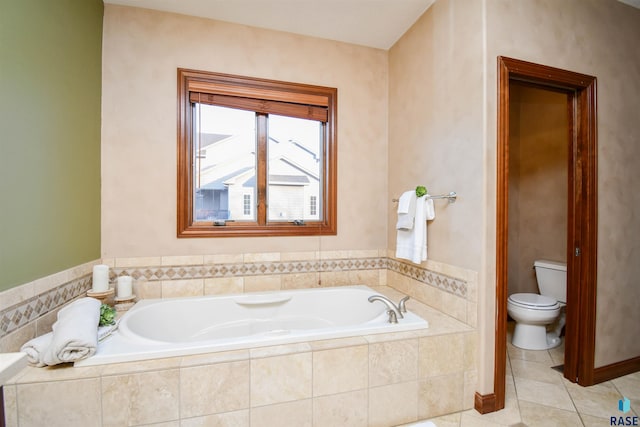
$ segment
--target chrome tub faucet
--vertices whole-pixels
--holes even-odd
[[[399,305],[397,305],[388,298],[382,295],[373,295],[368,298],[368,301],[372,303],[375,301],[381,301],[387,306],[388,310],[387,312],[389,316],[389,323],[398,323],[398,318],[402,319],[404,316],[402,314],[407,312],[406,307],[406,302],[409,298],[408,296],[404,297],[399,303]]]

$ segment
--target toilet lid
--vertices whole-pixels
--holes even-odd
[[[543,308],[542,307],[548,308],[557,305],[557,301],[555,299],[545,296],[537,294],[529,293],[518,293],[510,295],[509,299],[513,302],[526,306]]]

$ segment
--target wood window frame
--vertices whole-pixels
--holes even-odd
[[[337,88],[326,87],[178,68],[177,173],[177,238],[208,237],[332,235],[337,235]],[[193,148],[191,137],[191,102],[194,93],[199,93],[199,99],[207,98],[207,102],[264,113],[271,113],[323,121],[326,125],[326,137],[322,149],[322,189],[319,200],[322,217],[319,221],[289,222],[268,222],[265,190],[257,190],[257,221],[249,223],[231,222],[221,226],[215,226],[212,221],[194,221],[193,212],[194,183],[192,182],[193,170],[191,159]],[[265,163],[258,166],[257,174],[266,173],[266,153],[258,153],[258,162]],[[257,126],[264,126],[259,119]]]

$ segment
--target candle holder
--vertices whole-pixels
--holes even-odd
[[[86,294],[89,298],[90,297],[97,299],[103,304],[107,304],[106,300],[113,295],[114,295],[115,291],[113,288],[109,288],[108,290],[104,291],[99,291],[97,292],[92,290],[88,290]]]
[[[114,302],[115,300],[115,309],[118,311],[125,311],[132,307],[135,303],[136,296],[133,294],[130,295],[125,297],[115,297]]]

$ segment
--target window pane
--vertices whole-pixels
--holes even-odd
[[[268,221],[319,220],[322,209],[318,204],[320,200],[321,186],[323,127],[322,123],[318,121],[288,117],[270,114],[269,118],[268,159]]]
[[[247,111],[196,103],[194,103],[194,149],[193,153],[194,171],[194,221],[226,220],[243,221],[255,221],[256,211],[255,207],[256,193],[256,126],[255,113]]]

